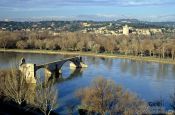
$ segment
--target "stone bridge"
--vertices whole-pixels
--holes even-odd
[[[36,83],[36,71],[41,68],[44,68],[45,70],[45,77],[48,76],[46,77],[51,77],[53,73],[58,73],[58,75],[61,71],[61,67],[65,64],[64,63],[68,61],[72,62],[70,64],[71,69],[72,68],[80,68],[87,67],[87,65],[82,62],[82,57],[79,56],[68,58],[65,59],[56,61],[43,64],[39,65],[28,63],[26,63],[24,58],[22,58],[21,63],[19,66],[19,69],[25,77],[27,82],[30,83]],[[48,81],[48,78],[47,79]]]

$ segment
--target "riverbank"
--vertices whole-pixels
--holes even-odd
[[[34,49],[36,50],[27,49],[23,50],[19,49],[9,49],[3,50],[5,49],[0,49],[0,52],[9,52],[24,53],[31,53],[46,54],[55,54],[68,55],[72,55],[76,56],[74,55],[78,56],[76,55],[85,56],[92,56],[96,57],[111,58],[127,59],[139,61],[153,62],[157,63],[170,64],[175,64],[175,60],[169,59],[162,59],[154,57],[142,57],[127,55],[110,54],[102,53],[85,52],[73,51],[58,51],[54,50],[56,51],[46,50],[38,50]]]

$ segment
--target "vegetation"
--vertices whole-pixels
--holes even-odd
[[[9,97],[9,99],[11,99],[16,102],[16,103],[20,105],[25,101],[29,101],[31,97],[30,95],[34,95],[33,94],[31,90],[31,84],[27,84],[24,78],[19,71],[12,70],[11,72],[10,72],[5,76],[4,77],[3,83],[0,85],[4,85],[0,87],[2,88],[1,90],[5,96]],[[15,78],[14,76],[15,74]]]
[[[108,80],[101,77],[99,77],[94,80],[90,87],[84,88],[77,91],[77,96],[80,98],[81,102],[81,108],[82,108],[89,111],[87,112],[92,112],[99,113],[102,115],[108,114],[112,115],[117,114],[131,115],[138,114],[148,114],[149,112],[149,108],[146,102],[143,101],[136,96],[134,94],[127,91],[124,91],[121,86],[117,86],[113,81]]]
[[[8,48],[29,49],[51,50],[75,51],[82,51],[86,52],[89,51],[97,53],[104,53],[117,54],[138,56],[145,56],[161,58],[161,59],[170,58],[174,61],[175,55],[175,45],[174,47],[175,42],[174,35],[164,35],[142,36],[137,35],[125,36],[114,36],[94,35],[96,34],[73,32],[75,33],[67,32],[63,32],[56,36],[54,36],[50,34],[46,31],[47,32],[1,32],[0,35],[0,48],[4,48],[4,49]]]
[[[0,74],[0,97],[1,101],[3,99],[6,103],[13,101],[11,102],[18,104],[16,105],[22,108],[24,107],[26,110],[26,111],[31,108],[36,108],[42,112],[44,113],[42,114],[48,115],[52,112],[51,111],[57,108],[57,91],[54,86],[50,85],[46,87],[45,88],[41,82],[39,82],[36,84],[30,84],[25,81],[26,76],[23,76],[20,71],[15,70],[7,71],[2,71],[1,69]],[[27,106],[24,106],[25,105]]]
[[[79,105],[79,110],[83,110],[87,114],[94,114],[94,113],[102,115],[109,114],[111,115],[116,114],[122,114],[126,115],[137,114],[150,114],[151,112],[151,107],[144,101],[139,98],[134,94],[128,91],[125,91],[121,86],[117,85],[112,81],[106,79],[102,77],[97,77],[92,83],[89,87],[84,88],[80,89],[76,92],[76,96],[80,99],[81,103],[80,107]],[[53,85],[53,83],[48,84],[50,85],[45,85],[45,84],[38,80],[37,84],[33,85],[34,84],[27,84],[25,80],[25,78],[20,72],[15,70],[9,71],[2,71],[1,69],[0,74],[0,107],[3,106],[3,108],[8,106],[12,107],[15,111],[18,109],[21,111],[24,109],[24,111],[28,111],[33,114],[36,112],[32,112],[32,110],[39,111],[39,113],[44,113],[42,114],[49,115],[55,109],[58,107],[57,94],[57,90]],[[175,96],[174,93],[171,97],[172,107],[174,109]],[[9,103],[10,101],[10,105],[5,104],[3,105],[1,104],[2,100],[3,98],[3,102]],[[15,103],[19,106],[15,109],[13,103]],[[20,106],[22,109],[19,109]],[[24,114],[23,112],[19,112]]]
[[[46,115],[50,115],[51,111],[57,108],[58,106],[58,100],[57,102],[58,98],[58,89],[57,89],[52,85],[54,84],[51,84],[46,87],[45,88],[42,82],[41,82],[37,85],[36,92],[35,105],[40,108],[41,111]]]
[[[4,28],[7,30],[11,31],[15,31],[27,29],[34,30],[40,30],[44,28],[47,29],[55,31],[69,31],[74,32],[83,29],[82,23],[88,23],[93,24],[89,27],[92,28],[97,28],[107,26],[111,23],[112,23],[112,26],[108,29],[112,30],[116,30],[116,26],[117,28],[120,27],[122,25],[126,24],[128,21],[128,25],[133,26],[131,27],[142,28],[169,28],[173,29],[175,26],[175,22],[148,22],[142,21],[135,19],[118,19],[120,20],[112,21],[76,21],[36,21],[36,20],[32,22],[32,21],[17,22],[13,21],[0,21],[0,28]]]

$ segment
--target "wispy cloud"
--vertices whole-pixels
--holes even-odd
[[[175,1],[173,0],[1,0],[0,5],[0,7],[16,7],[20,8],[25,7],[25,8],[34,7],[48,7],[65,6],[86,6],[90,5],[99,6],[117,6],[123,7],[124,6],[141,6],[160,5],[175,5]]]
[[[164,5],[162,6],[167,5],[175,5],[175,1],[171,0],[124,0],[123,5],[124,6],[148,6],[153,5],[154,6],[159,5],[157,6]]]
[[[168,21],[175,21],[175,14],[169,14],[165,15],[152,15],[142,18],[144,17],[140,18],[143,20],[152,21],[157,21],[161,22]]]
[[[143,21],[148,21],[157,22],[174,21],[175,19],[175,14],[167,15],[153,15],[142,17],[137,16],[136,18],[136,16],[122,15],[117,15],[101,14],[97,14],[87,15],[81,14],[83,15],[79,15],[65,16],[38,16],[40,17],[36,16],[36,17],[15,18],[11,20],[22,21],[35,21],[56,20],[58,21],[61,20],[71,21],[76,20],[83,20],[100,21],[114,21],[120,19],[137,19]],[[2,20],[4,20],[3,17]]]
[[[56,18],[58,19],[65,19],[70,20],[68,19],[93,20],[113,20],[121,18],[136,18],[146,20],[175,20],[174,15],[170,15],[168,14],[173,14],[175,9],[175,0],[1,0],[0,3],[0,16],[1,18],[6,17],[13,17],[13,18],[38,16],[39,17],[43,16],[43,18],[48,16],[52,17],[55,16],[60,16]],[[149,8],[151,9],[146,9]]]

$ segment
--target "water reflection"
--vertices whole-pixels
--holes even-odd
[[[124,60],[126,59],[122,60],[121,60],[120,64],[121,70],[121,72],[125,73],[129,68],[128,68],[129,66],[128,67],[128,63],[129,65],[128,60]]]
[[[63,74],[62,73],[58,74],[54,74],[54,76],[50,77],[48,81],[48,82],[53,80],[54,78],[54,84],[57,83],[59,83],[73,80],[74,79],[79,77],[83,77],[82,76],[84,69],[85,68],[74,68],[76,69],[71,69],[71,74],[67,77],[63,76]]]
[[[83,71],[87,68],[69,68],[68,64],[70,64],[66,62],[66,63],[62,68],[61,70],[58,70],[51,73],[50,71],[44,68],[42,68],[36,71],[36,73],[37,79],[45,83],[49,82],[53,83],[54,80],[54,84],[59,83],[65,82],[68,81],[74,80],[75,78],[82,77],[83,73]]]
[[[101,58],[103,62],[104,66],[105,64],[107,68],[109,70],[112,68],[113,64],[113,60],[109,58]]]
[[[119,62],[120,67],[120,71],[123,73],[127,73],[134,77],[134,76],[143,77],[144,77],[146,73],[148,76],[153,77],[155,76],[157,80],[163,79],[167,79],[168,76],[172,76],[169,74],[173,73],[174,76],[175,72],[174,74],[175,69],[175,65],[163,64],[154,63],[152,62],[153,63],[148,62],[136,61],[123,59]],[[169,71],[174,71],[172,72],[171,72]]]

